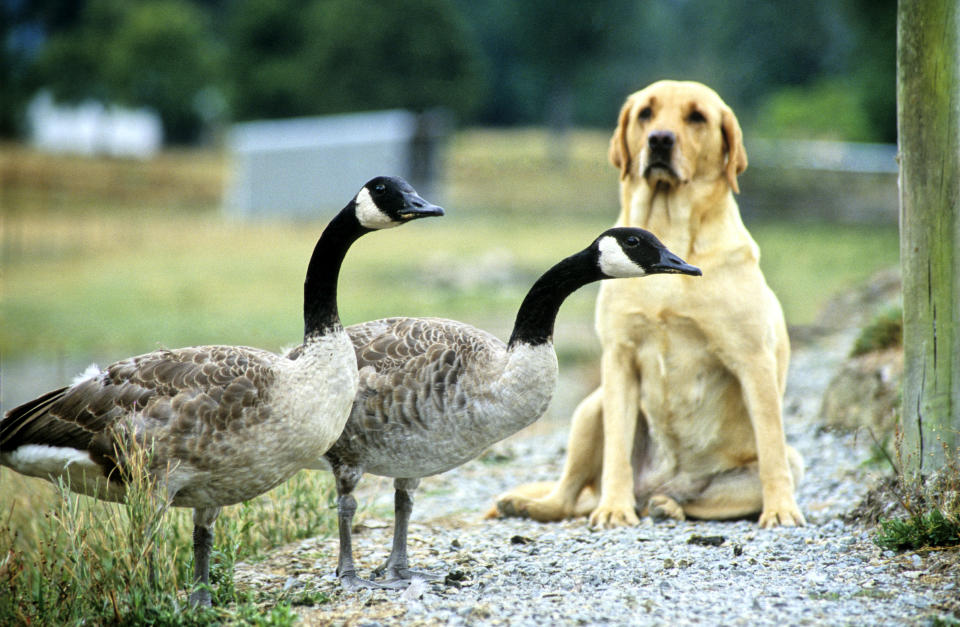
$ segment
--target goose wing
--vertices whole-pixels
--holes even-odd
[[[52,391],[9,411],[0,424],[0,451],[10,451],[27,444],[68,447],[91,453],[94,459],[103,460],[113,456],[113,428],[124,419],[133,419],[131,426],[139,437],[150,438],[165,432],[212,436],[216,431],[237,428],[238,424],[265,420],[271,411],[265,397],[274,379],[271,363],[276,357],[265,351],[244,347],[222,346],[205,346],[171,350],[160,350],[114,363],[106,369],[71,386]],[[186,442],[192,438],[176,438]]]
[[[350,326],[347,330],[354,345],[360,372],[360,386],[350,422],[368,430],[379,430],[392,423],[429,429],[431,420],[449,417],[464,409],[478,387],[476,379],[484,377],[485,367],[504,354],[505,344],[491,334],[459,322],[435,318],[392,318]]]

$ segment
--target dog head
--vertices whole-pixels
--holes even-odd
[[[643,180],[652,188],[660,186],[675,188],[696,179],[724,178],[734,192],[739,193],[737,176],[747,168],[747,156],[743,145],[741,128],[733,112],[711,88],[695,82],[659,81],[629,96],[621,109],[617,126],[610,141],[609,156],[611,163],[620,170],[621,181],[633,176]]]

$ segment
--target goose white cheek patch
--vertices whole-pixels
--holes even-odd
[[[599,243],[600,254],[599,259],[599,265],[602,272],[607,276],[619,278],[644,276],[646,272],[643,268],[632,260],[625,254],[620,245],[614,237],[606,236],[601,239]]]
[[[379,209],[366,188],[363,188],[356,197],[356,213],[358,220],[362,226],[372,229],[381,229],[393,227],[399,225]]]

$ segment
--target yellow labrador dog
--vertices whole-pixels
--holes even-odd
[[[760,272],[758,247],[742,222],[733,192],[739,192],[737,177],[748,166],[741,129],[732,111],[712,89],[695,82],[659,81],[630,96],[624,104],[608,150],[611,163],[619,169],[621,210],[617,225],[641,226],[654,232],[672,250],[703,270],[703,278],[655,277],[603,282],[597,302],[596,326],[602,345],[602,386],[583,400],[574,413],[563,475],[558,483],[526,484],[498,498],[496,513],[549,521],[589,514],[592,526],[611,527],[638,524],[638,512],[656,517],[724,519],[758,515],[761,527],[804,525],[793,491],[803,475],[803,459],[785,442],[781,408],[789,355],[789,342],[781,306]]]

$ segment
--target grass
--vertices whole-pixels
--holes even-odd
[[[274,350],[297,343],[302,333],[300,294],[307,259],[328,215],[306,223],[243,223],[224,220],[218,210],[226,160],[217,153],[179,152],[147,162],[42,155],[18,146],[0,145],[0,346],[6,382],[12,365],[34,361],[61,364],[97,360],[104,363],[157,348],[209,343],[246,344]],[[607,132],[576,132],[564,162],[541,131],[475,131],[458,133],[448,150],[444,198],[432,199],[448,208],[447,218],[417,222],[397,232],[373,234],[358,241],[344,265],[339,305],[346,324],[391,315],[438,315],[468,321],[506,338],[523,294],[535,277],[558,259],[583,247],[617,215],[616,173],[606,161]],[[263,600],[232,585],[232,564],[299,537],[330,533],[335,525],[328,474],[303,473],[265,496],[225,510],[216,526],[215,599],[221,604],[210,613],[174,614],[172,608],[182,607],[189,586],[190,512],[172,509],[165,515],[161,532],[146,547],[141,543],[144,506],[121,507],[71,495],[5,470],[0,484],[0,584],[12,592],[0,596],[0,623],[142,622],[155,624],[216,622],[289,624],[292,604],[324,602],[316,598]],[[763,250],[762,266],[792,325],[810,323],[828,297],[897,262],[897,228],[762,221],[748,226]],[[571,296],[558,318],[557,348],[562,364],[599,357],[592,328],[596,285]],[[22,381],[21,399],[67,382],[74,373],[65,371],[54,377]],[[141,566],[147,553],[156,563],[177,564],[156,581],[143,580]],[[64,577],[88,568],[80,579]]]
[[[135,476],[126,504],[104,503],[69,491],[66,485],[49,486],[49,494],[54,499],[49,509],[36,508],[29,522],[14,525],[10,518],[0,528],[0,587],[6,591],[0,598],[0,624],[203,624],[227,622],[234,624],[292,624],[294,617],[290,604],[317,603],[323,599],[263,599],[252,591],[238,590],[233,581],[233,565],[239,560],[254,559],[269,549],[298,539],[331,534],[335,529],[332,483],[325,473],[301,473],[273,491],[239,506],[225,508],[216,524],[211,577],[214,609],[190,608],[186,600],[192,580],[191,510],[174,508],[161,515],[154,486],[141,475]]]

